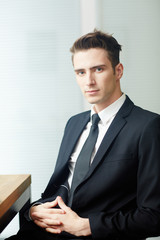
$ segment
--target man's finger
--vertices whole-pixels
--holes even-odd
[[[48,214],[63,214],[66,212],[62,209],[58,208],[53,208],[55,209],[49,209],[45,212]]]
[[[59,207],[65,211],[66,212],[70,211],[71,210],[64,202],[60,196],[58,196],[57,199],[58,199],[58,203]]]
[[[56,228],[56,227],[61,225],[62,223],[61,224],[60,220],[54,219],[45,219],[44,222],[48,227],[51,227]]]
[[[32,215],[35,219],[41,221],[41,219],[44,220],[42,219],[46,219],[49,218],[47,219],[51,218],[51,214],[49,214],[41,212],[33,212]]]
[[[58,205],[58,200],[57,197],[54,201],[50,202],[48,202],[44,203],[44,207],[46,208],[50,208],[54,207]]]
[[[55,234],[60,234],[62,231],[58,228],[49,228],[49,227],[45,229],[47,232]]]
[[[48,228],[49,226],[43,222],[38,220],[35,220],[34,223],[38,226],[42,228]]]

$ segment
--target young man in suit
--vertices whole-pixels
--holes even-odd
[[[85,239],[138,240],[160,235],[160,120],[160,116],[135,106],[131,100],[121,91],[120,80],[123,74],[123,66],[119,60],[119,54],[121,47],[113,37],[100,31],[95,31],[78,39],[71,48],[73,65],[75,72],[77,82],[84,96],[92,106],[91,111],[84,112],[70,118],[66,126],[56,165],[55,170],[43,194],[41,199],[31,206],[29,213],[31,221],[27,221],[20,230],[16,236],[9,238],[12,239],[76,239]],[[96,141],[90,160],[88,168],[84,165],[81,167],[81,162],[85,163],[88,153],[79,161],[81,155],[93,124],[91,116],[98,114],[99,121],[96,128],[98,135]],[[73,188],[77,175],[82,171],[83,176]],[[87,152],[89,148],[87,145]]]

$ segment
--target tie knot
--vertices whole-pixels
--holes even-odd
[[[98,115],[99,114],[93,114],[92,117],[92,126],[97,126],[99,121],[100,121],[100,119]]]

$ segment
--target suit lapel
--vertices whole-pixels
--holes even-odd
[[[103,140],[96,154],[92,164],[90,168],[90,171],[88,172],[88,176],[85,177],[89,177],[102,160],[104,155],[106,154],[109,148],[113,141],[119,133],[123,127],[126,123],[125,119],[118,117],[113,121],[113,122],[109,128],[106,134],[105,135]]]
[[[90,169],[84,180],[90,176],[102,160],[104,155],[106,154],[110,146],[116,137],[125,125],[127,123],[126,118],[126,117],[130,112],[132,109],[134,105],[131,100],[127,97],[125,102],[117,114],[104,137],[104,138],[96,154],[92,164],[91,165]]]
[[[72,122],[71,128],[68,132],[67,141],[65,144],[66,148],[65,147],[65,151],[63,155],[63,161],[61,167],[67,163],[70,157],[73,152],[79,138],[85,127],[89,121],[90,117],[90,110],[86,115],[82,117],[84,118],[80,118],[73,123]]]

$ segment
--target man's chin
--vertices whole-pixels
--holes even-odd
[[[89,104],[97,104],[99,102],[97,98],[95,97],[96,98],[92,97],[86,97],[86,101],[87,100]]]

